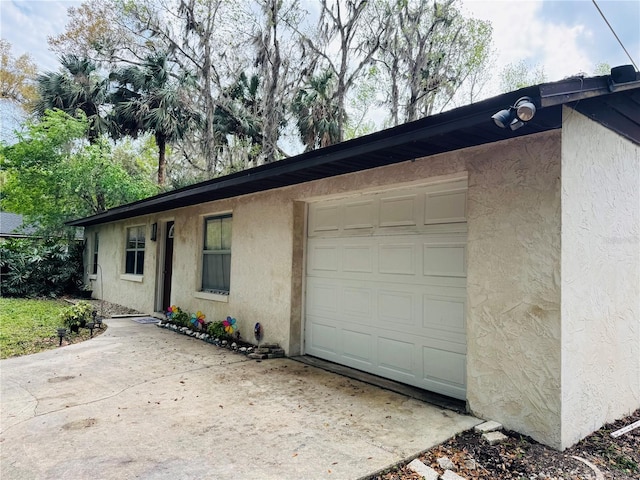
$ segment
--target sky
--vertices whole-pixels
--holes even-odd
[[[603,62],[613,66],[631,63],[593,4],[592,0],[463,0],[464,11],[475,18],[491,21],[494,29],[495,72],[500,72],[505,65],[525,60],[530,66],[542,66],[549,82],[580,73],[592,74],[596,65]],[[14,56],[28,52],[43,71],[57,70],[58,61],[55,55],[48,51],[47,37],[63,32],[67,21],[66,11],[69,6],[77,6],[82,2],[67,0],[0,0],[0,36],[12,43]],[[636,63],[640,65],[640,0],[596,0],[598,4]],[[498,81],[492,83],[497,87]]]

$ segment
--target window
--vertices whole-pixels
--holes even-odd
[[[97,274],[98,266],[98,251],[99,239],[99,235],[96,231],[94,234],[93,249],[92,274],[95,275]]]
[[[145,237],[145,228],[142,226],[127,228],[126,260],[125,263],[125,273],[130,274],[143,275],[144,259]]]
[[[203,256],[202,279],[202,291],[223,294],[228,294],[230,289],[231,236],[232,219],[231,215],[206,218],[204,225],[204,237]]]

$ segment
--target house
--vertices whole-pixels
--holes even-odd
[[[31,227],[27,227],[23,228],[23,216],[19,214],[4,212],[0,212],[0,241],[11,238],[30,238],[35,231],[35,228]]]
[[[104,298],[145,312],[162,311],[172,303],[190,311],[203,310],[209,319],[237,318],[241,333],[249,339],[256,321],[263,325],[264,341],[280,343],[288,355],[310,355],[465,401],[469,411],[558,449],[567,448],[599,427],[640,407],[640,76],[631,67],[617,67],[611,75],[588,78],[578,77],[529,87],[340,144],[149,198],[69,223],[85,227],[88,275]]]

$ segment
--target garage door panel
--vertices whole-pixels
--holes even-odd
[[[339,247],[335,245],[314,245],[310,254],[310,267],[311,271],[323,271],[338,272]]]
[[[342,271],[349,273],[373,273],[375,249],[373,245],[361,245],[345,245],[342,247],[344,252],[343,256]]]
[[[365,201],[347,202],[344,207],[344,229],[346,230],[374,228],[375,210],[374,200]]]
[[[353,361],[361,364],[360,367],[373,365],[373,347],[374,337],[371,333],[367,333],[350,329],[343,329],[342,331],[343,345],[349,348],[343,348],[343,356]]]
[[[337,231],[340,226],[340,213],[338,205],[320,205],[310,213],[309,220],[309,227],[311,232],[321,233],[322,232]]]
[[[379,256],[379,267],[378,274],[412,275],[416,275],[416,245],[413,243],[384,243],[378,246]]]
[[[466,244],[460,243],[428,243],[423,245],[424,250],[423,257],[424,265],[423,270],[423,274],[427,276],[466,277]]]
[[[320,318],[316,318],[311,322],[310,329],[310,347],[317,354],[322,354],[330,356],[334,358],[337,356],[337,347],[336,340],[339,338],[336,326],[324,324]]]
[[[466,376],[466,356],[457,353],[425,347],[423,350],[423,368],[425,379],[464,388]]]
[[[388,325],[401,327],[412,326],[416,317],[415,313],[416,307],[415,296],[408,292],[383,290],[377,294],[378,302],[378,318],[380,322]]]
[[[315,280],[317,281],[308,282],[307,287],[307,311],[312,314],[331,316],[335,316],[338,312],[338,300],[340,291],[338,286],[334,284]]]
[[[455,223],[466,221],[467,198],[467,193],[466,189],[459,189],[446,192],[439,192],[427,193],[425,196],[425,215],[424,224],[430,224]]]
[[[414,194],[410,195],[397,196],[380,199],[379,214],[379,226],[384,227],[411,226],[416,224],[416,210],[417,196]]]
[[[402,377],[415,378],[416,363],[414,360],[414,344],[411,342],[402,341],[392,337],[378,336],[377,350],[378,364],[379,368],[393,374],[395,379],[399,375]]]
[[[465,299],[460,298],[432,295],[427,294],[423,296],[423,327],[428,329],[433,328],[450,331],[456,333],[464,334],[465,330]]]
[[[342,291],[342,303],[341,307],[344,312],[350,316],[362,317],[366,320],[370,320],[373,315],[372,300],[374,296],[374,292],[371,288],[355,287],[345,287]]]

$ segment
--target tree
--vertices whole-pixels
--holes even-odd
[[[43,116],[47,110],[59,109],[73,116],[77,110],[81,110],[89,121],[89,127],[87,133],[88,138],[91,143],[96,142],[101,134],[109,132],[111,127],[108,121],[105,109],[109,92],[109,79],[99,75],[96,63],[89,59],[79,57],[75,55],[63,55],[60,60],[62,67],[61,72],[48,72],[37,77],[37,87],[38,97],[34,105],[34,110],[39,116]]]
[[[119,163],[114,160],[109,143],[101,139],[87,145],[85,134],[90,127],[85,115],[75,118],[58,110],[45,112],[40,121],[28,122],[24,133],[18,133],[18,142],[10,146],[0,145],[0,167],[4,173],[3,196],[0,203],[3,209],[24,215],[27,222],[37,227],[41,233],[60,235],[69,233],[63,222],[76,218],[93,215],[122,204],[131,202],[157,193],[157,188],[142,175],[131,174]]]
[[[348,92],[360,76],[364,68],[371,63],[374,55],[380,47],[380,42],[389,26],[388,17],[382,14],[376,15],[369,13],[377,4],[365,0],[352,0],[340,1],[322,0],[320,17],[315,38],[303,36],[302,41],[308,50],[314,53],[316,58],[310,62],[308,73],[315,74],[317,64],[321,71],[330,71],[335,81],[335,88],[331,94],[337,108],[336,120],[337,124],[337,141],[343,141],[347,115],[346,105]],[[325,76],[324,72],[319,77]]]
[[[500,86],[503,93],[538,84],[546,81],[546,75],[543,67],[539,65],[532,66],[523,60],[515,64],[511,63],[505,66],[502,71]]]
[[[306,66],[303,56],[303,51],[298,43],[296,30],[303,18],[298,0],[257,0],[261,15],[257,19],[254,31],[250,33],[255,51],[255,63],[260,80],[260,116],[262,144],[261,159],[264,163],[272,162],[282,157],[283,153],[278,146],[281,130],[286,124],[285,119],[286,113],[302,81]]]
[[[112,0],[88,0],[77,7],[70,6],[67,10],[68,21],[64,32],[56,36],[49,36],[47,40],[51,50],[59,55],[75,55],[81,58],[87,58],[97,62],[134,61],[138,58],[138,46],[135,41],[135,37],[123,21],[123,12],[118,3]]]
[[[165,183],[166,167],[166,144],[182,138],[199,122],[199,115],[192,107],[190,94],[191,90],[190,79],[188,75],[172,80],[168,69],[166,55],[162,54],[148,56],[143,67],[129,66],[116,71],[110,76],[118,85],[111,99],[114,106],[112,118],[120,134],[136,137],[143,132],[153,132],[158,149],[158,168],[157,181],[160,186]]]
[[[328,70],[311,78],[307,86],[299,90],[292,105],[292,110],[295,117],[298,130],[306,151],[322,148],[338,142],[340,134],[340,125],[339,121],[340,113],[340,108],[336,99],[335,92],[336,87],[333,72]]]
[[[595,66],[593,74],[596,75],[609,75],[611,72],[611,68],[609,64],[605,62],[600,62],[595,65]]]
[[[396,0],[389,3],[383,14],[391,18],[392,27],[386,30],[379,53],[375,58],[388,80],[387,103],[390,108],[392,125],[396,125],[432,114],[437,105],[443,109],[468,78],[475,78],[475,74],[484,67],[490,55],[491,27],[489,23],[472,19],[465,19],[460,13],[455,0],[429,2],[416,0]]]
[[[11,54],[12,44],[3,39],[0,39],[0,99],[9,101],[18,104],[23,108],[28,109],[30,104],[36,97],[36,89],[34,85],[34,80],[37,73],[37,66],[28,54],[24,54],[16,58]]]

